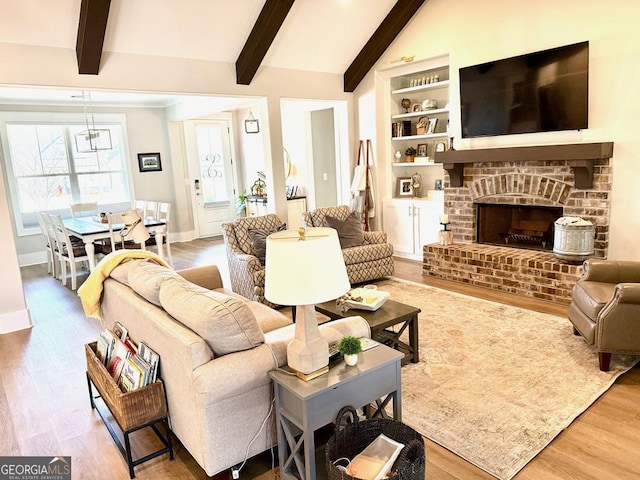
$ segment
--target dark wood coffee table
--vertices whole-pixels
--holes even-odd
[[[418,315],[421,309],[388,299],[377,311],[350,309],[344,313],[334,300],[315,305],[316,311],[327,316],[333,320],[356,315],[362,316],[368,323],[371,329],[371,338],[406,354],[401,363],[404,365],[410,361],[416,364],[419,360],[418,333]],[[400,337],[408,327],[409,331],[409,344],[402,341]],[[389,328],[397,325],[401,325],[397,332]]]

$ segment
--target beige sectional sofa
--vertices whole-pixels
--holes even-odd
[[[273,397],[269,371],[286,365],[286,346],[294,334],[292,322],[280,313],[262,304],[249,300],[224,289],[217,267],[211,266],[177,272],[147,260],[131,260],[116,267],[104,282],[101,313],[105,327],[118,320],[127,327],[133,340],[145,342],[161,355],[160,373],[165,384],[172,431],[209,476],[243,462],[249,443],[248,457],[254,456],[276,444],[273,415],[261,431],[260,426],[269,413]],[[329,341],[335,341],[346,335],[370,336],[369,326],[361,317],[351,317],[321,325],[322,335]]]

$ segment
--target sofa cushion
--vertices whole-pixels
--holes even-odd
[[[251,240],[252,249],[255,255],[263,266],[265,265],[266,251],[266,239],[270,234],[285,230],[287,225],[283,223],[275,228],[270,229],[256,228],[248,228],[248,234]]]
[[[268,214],[263,216],[241,217],[237,219],[232,223],[224,224],[228,227],[224,229],[229,237],[228,241],[233,244],[243,252],[251,255],[255,255],[252,247],[252,243],[248,233],[248,229],[274,229],[283,223],[275,214]]]
[[[176,272],[168,268],[151,261],[140,261],[128,271],[128,284],[134,291],[151,303],[157,306],[161,306],[159,295],[160,287],[163,282],[170,278],[181,279],[180,275]]]
[[[198,334],[205,340],[216,356],[220,356],[239,351],[248,350],[264,343],[264,336],[255,317],[245,301],[235,298],[191,284],[183,280],[169,279],[160,285],[160,301],[163,308],[177,320]]]
[[[262,303],[255,301],[247,300],[246,298],[230,290],[223,288],[217,288],[213,291],[243,300],[244,300],[253,313],[263,333],[266,333],[279,328],[292,324],[292,321],[287,317],[278,311]]]
[[[114,279],[123,284],[129,286],[128,274],[131,269],[137,268],[138,263],[146,260],[134,259],[127,259],[118,265],[110,272],[109,276]]]
[[[325,219],[329,227],[334,228],[337,232],[340,243],[342,249],[363,245],[364,241],[364,232],[360,221],[355,213],[351,213],[345,220],[341,220],[335,217],[330,216],[326,216]]]

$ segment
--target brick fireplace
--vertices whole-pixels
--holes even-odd
[[[579,216],[596,224],[595,257],[606,258],[608,248],[611,177],[611,159],[613,143],[565,145],[439,152],[435,161],[442,161],[449,175],[445,183],[445,212],[449,215],[455,243],[446,247],[438,244],[424,245],[423,270],[425,275],[477,285],[566,304],[570,302],[571,289],[583,271],[581,265],[572,265],[560,262],[552,253],[552,233],[542,227],[551,220],[563,216]],[[489,220],[500,233],[493,235],[488,242],[478,236],[484,234],[484,228],[479,228],[478,220],[484,218],[483,210],[492,206],[498,209],[497,219]],[[499,209],[506,209],[502,215],[502,221]],[[511,221],[506,225],[507,214]]]

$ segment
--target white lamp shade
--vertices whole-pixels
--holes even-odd
[[[124,238],[129,237],[136,243],[140,244],[147,241],[150,236],[141,219],[139,212],[133,209],[126,212],[122,213],[121,217],[125,225],[125,231],[128,231]]]
[[[288,230],[272,234],[267,237],[266,248],[265,297],[271,302],[281,305],[310,305],[338,298],[350,289],[350,285],[336,230],[329,228],[306,228],[305,233],[305,240],[300,240],[298,230]]]

